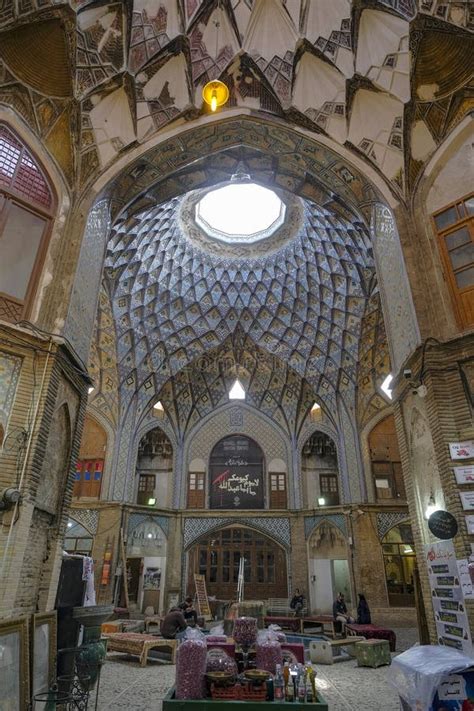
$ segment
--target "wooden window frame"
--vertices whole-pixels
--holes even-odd
[[[326,503],[326,505],[335,506],[340,505],[339,483],[337,474],[327,473],[319,473],[319,487],[320,495],[326,499],[330,499]],[[326,492],[323,488],[323,480],[330,480],[335,482],[336,486],[335,491],[327,490]]]
[[[148,499],[154,498],[154,494],[156,486],[156,475],[154,474],[139,473],[138,479],[137,500],[137,505],[148,505]],[[142,484],[145,485],[144,488],[140,488]],[[149,484],[151,483],[151,489]]]
[[[269,491],[270,509],[287,509],[287,477],[285,472],[269,472]]]
[[[474,285],[460,289],[457,285],[454,271],[446,244],[446,237],[466,225],[474,244],[474,214],[461,216],[458,206],[470,199],[474,198],[474,193],[472,192],[445,205],[442,209],[438,210],[431,216],[431,220],[434,232],[437,236],[438,244],[444,271],[447,280],[456,319],[459,327],[463,330],[468,329],[474,325],[474,320],[470,319],[462,303],[462,296],[470,292],[474,295]],[[447,211],[453,208],[456,210],[458,219],[447,227],[439,228],[436,223],[436,218]]]
[[[24,299],[20,299],[0,291],[0,299],[17,307],[21,318],[10,318],[3,316],[7,320],[16,321],[30,318],[41,274],[43,269],[52,232],[53,224],[57,206],[57,198],[48,176],[39,159],[31,149],[6,122],[0,122],[0,127],[4,126],[7,130],[21,145],[22,152],[26,151],[41,174],[49,190],[51,198],[51,206],[48,208],[36,202],[34,198],[28,199],[13,187],[0,183],[0,197],[4,197],[4,203],[0,207],[0,240],[2,237],[3,231],[7,223],[8,217],[12,204],[17,204],[20,208],[37,216],[45,221],[44,227],[26,289]]]
[[[205,509],[206,493],[206,472],[188,472],[187,499],[187,507],[193,509]]]

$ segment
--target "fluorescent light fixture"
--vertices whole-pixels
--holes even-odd
[[[164,408],[163,405],[159,399],[153,406],[154,409],[158,411],[164,412]]]
[[[318,500],[318,504],[319,506],[323,506],[327,503],[326,502],[324,497],[319,497]]]
[[[154,506],[156,503],[156,498],[152,497],[151,496],[148,500],[147,505],[152,506]]]
[[[393,379],[393,374],[388,374],[382,383],[380,387],[384,394],[391,400],[392,398],[392,390],[390,386]]]
[[[93,385],[90,385],[88,388],[88,394],[90,395],[95,389]]]
[[[238,378],[237,378],[229,392],[229,399],[234,399],[245,400],[245,391],[243,387]]]

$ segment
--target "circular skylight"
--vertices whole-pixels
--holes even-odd
[[[283,223],[285,212],[285,205],[273,191],[253,183],[238,183],[228,185],[206,193],[196,204],[196,222],[211,236],[226,242],[254,242],[269,236]]]

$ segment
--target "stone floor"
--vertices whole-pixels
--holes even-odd
[[[131,711],[161,711],[161,700],[166,692],[174,683],[175,667],[150,661],[146,668],[141,668],[135,658],[120,654],[110,653],[103,669],[99,693],[98,711],[124,710]],[[355,661],[350,660],[330,666],[317,665],[317,682],[322,694],[328,699],[330,711],[381,711],[399,711],[399,704],[397,694],[389,685],[386,678],[388,666],[376,669],[358,668]],[[395,630],[397,637],[397,653],[407,649],[417,642],[417,630],[404,628]],[[94,709],[94,698],[88,708]]]

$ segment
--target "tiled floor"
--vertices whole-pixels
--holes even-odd
[[[135,658],[120,654],[108,654],[108,660],[103,669],[100,686],[98,711],[122,710],[133,711],[160,711],[162,698],[174,681],[175,667],[151,661],[146,668],[141,668]],[[351,660],[329,666],[317,665],[317,677],[319,688],[328,701],[330,711],[399,711],[399,704],[397,695],[387,682],[387,666],[374,669],[357,667],[356,662]],[[417,642],[417,631],[412,629],[397,629],[397,652],[403,651]],[[90,701],[89,708],[94,710],[94,700]]]

